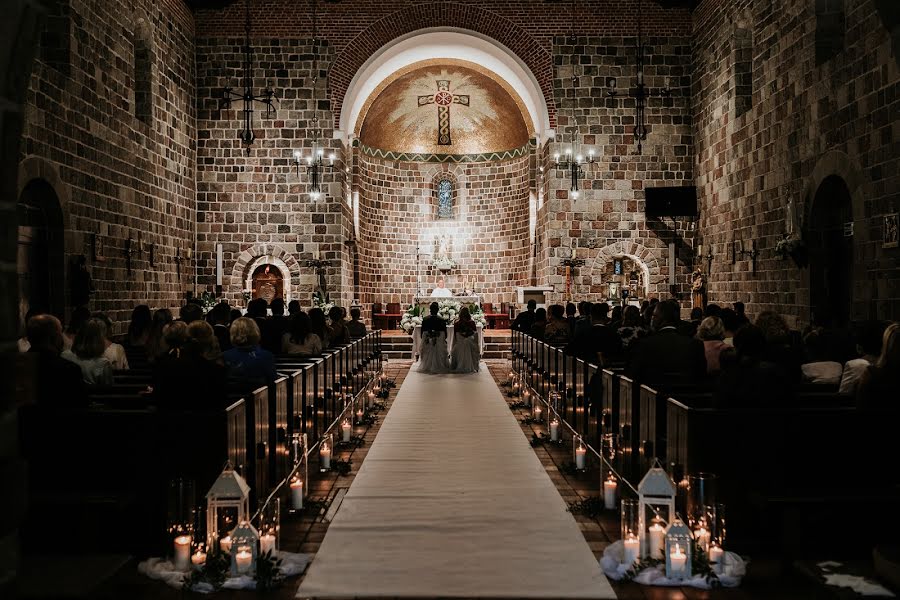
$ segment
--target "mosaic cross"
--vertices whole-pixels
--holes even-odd
[[[438,105],[438,145],[451,145],[450,124],[450,105],[455,104],[469,106],[469,95],[452,94],[449,90],[450,84],[450,80],[437,80],[437,92],[432,95],[422,95],[418,97],[418,106],[420,107],[432,104]]]

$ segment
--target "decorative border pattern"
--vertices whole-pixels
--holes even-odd
[[[397,152],[375,148],[359,143],[358,147],[364,155],[385,160],[412,162],[428,162],[451,163],[501,161],[526,156],[534,142],[530,141],[519,148],[509,150],[476,154],[452,154],[418,153]]]

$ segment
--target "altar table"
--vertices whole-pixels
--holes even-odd
[[[412,334],[413,340],[413,358],[419,357],[421,344],[421,326],[416,326]],[[454,325],[447,325],[447,347],[448,353],[452,352],[452,348],[454,339]],[[484,340],[483,329],[480,325],[477,327],[477,331],[479,352],[483,357],[484,351]]]

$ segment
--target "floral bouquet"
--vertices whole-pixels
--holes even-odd
[[[411,305],[408,310],[402,315],[399,326],[407,333],[411,335],[416,327],[422,325],[422,318],[419,312],[419,308]]]
[[[438,316],[451,324],[455,322],[458,316],[460,309],[460,303],[453,300],[442,300],[438,302],[439,307]]]
[[[330,301],[330,296],[326,293],[323,297],[320,291],[315,291],[313,294],[313,307],[321,309],[325,313],[326,317],[335,304]]]
[[[208,291],[204,291],[198,298],[200,304],[203,309],[204,314],[208,313],[212,308],[214,308],[218,301],[215,295]]]

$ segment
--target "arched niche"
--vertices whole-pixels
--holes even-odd
[[[64,218],[59,198],[54,188],[45,178],[34,178],[25,183],[18,198],[17,209],[18,234],[17,267],[19,316],[22,321],[29,310],[34,309],[51,313],[62,319],[65,312],[66,300],[65,283],[66,279],[65,266]]]
[[[268,303],[272,298],[260,288],[260,284],[274,288],[274,297],[280,297],[287,303],[292,299],[290,291],[291,285],[291,273],[287,264],[279,257],[271,255],[263,255],[255,258],[246,268],[243,289],[251,291],[251,298],[265,297]]]
[[[659,297],[665,290],[665,278],[661,272],[658,256],[663,250],[652,250],[632,240],[624,240],[599,249],[584,268],[587,278],[576,290],[576,295],[598,299],[609,296],[608,280],[604,281],[605,272],[619,260],[623,260],[623,278],[630,284],[632,271],[626,271],[625,259],[630,260],[630,269],[638,271],[638,285],[642,286],[644,297]],[[623,279],[616,280],[621,283]]]

